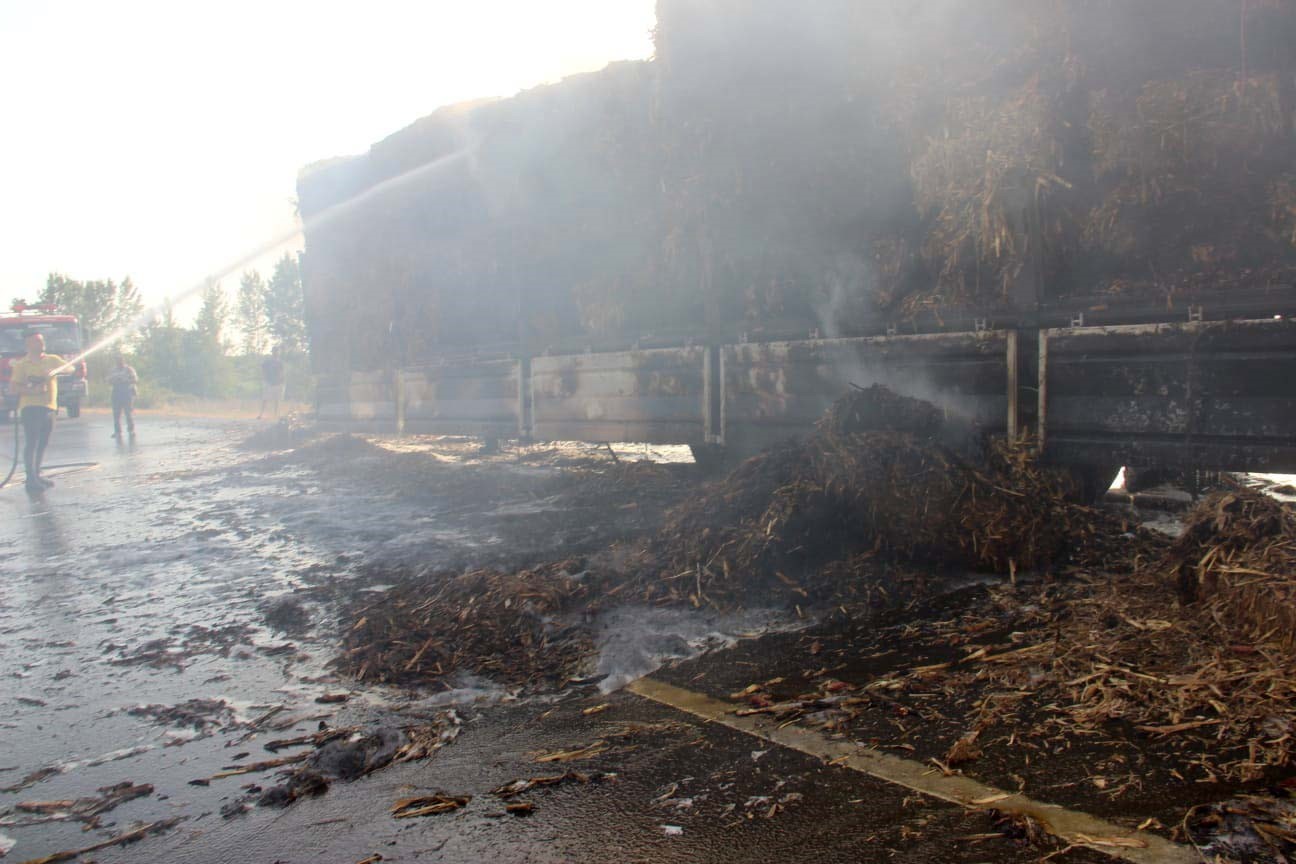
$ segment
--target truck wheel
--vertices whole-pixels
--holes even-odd
[[[78,418],[80,415],[80,405],[79,400],[72,400],[67,405],[67,413],[69,418]]]

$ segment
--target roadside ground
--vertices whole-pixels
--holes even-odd
[[[274,438],[264,423],[171,415],[144,415],[134,446],[109,441],[110,418],[92,411],[78,421],[59,422],[50,462],[97,462],[92,468],[53,472],[57,487],[35,498],[16,488],[0,491],[0,702],[10,710],[0,722],[0,836],[14,842],[9,858],[24,861],[113,839],[145,825],[158,830],[134,845],[103,847],[85,860],[218,862],[417,861],[881,861],[986,862],[1156,860],[1163,831],[1149,830],[1144,846],[1117,842],[1184,809],[1160,784],[1112,798],[1088,780],[1115,751],[1069,743],[1027,758],[1053,779],[1021,784],[1022,764],[992,761],[947,773],[932,763],[961,731],[938,694],[874,692],[876,709],[855,725],[813,735],[859,754],[887,753],[905,760],[913,782],[884,781],[850,760],[779,743],[789,724],[763,717],[747,732],[650,693],[652,687],[608,688],[659,667],[648,679],[739,708],[735,692],[763,682],[780,698],[816,689],[826,676],[860,688],[943,656],[941,621],[987,610],[993,588],[977,583],[895,617],[863,620],[775,609],[673,614],[627,606],[605,620],[594,661],[610,678],[573,682],[548,694],[514,691],[467,675],[444,693],[360,683],[336,674],[340,609],[391,589],[383,577],[473,566],[505,567],[597,550],[652,529],[671,505],[690,496],[700,479],[691,464],[635,468],[624,459],[680,454],[625,452],[617,463],[603,449],[575,444],[483,456],[473,441],[302,436],[293,450],[247,448]],[[382,729],[437,729],[437,743],[424,755],[356,773],[335,768],[327,787],[281,808],[264,797],[299,764],[323,764],[304,740],[337,728],[380,738]],[[1102,818],[1115,834],[1074,850],[1001,808],[1016,792]],[[970,776],[1004,793],[960,805],[912,786]],[[104,790],[126,782],[149,790],[91,815],[77,800],[105,801]],[[440,795],[443,808],[412,819],[392,815],[398,800]],[[500,787],[543,780],[511,795]]]

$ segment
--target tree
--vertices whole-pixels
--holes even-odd
[[[211,284],[202,293],[203,302],[192,328],[183,328],[176,324],[169,302],[159,317],[145,327],[135,355],[136,367],[140,374],[142,385],[151,389],[209,397],[229,396],[233,383],[233,370],[230,358],[225,356],[222,333],[227,315],[227,303],[218,285]]]
[[[219,283],[208,283],[201,295],[202,304],[195,319],[193,331],[203,340],[207,342],[215,349],[223,353],[225,344],[222,336],[229,316],[227,299]]]
[[[242,338],[244,355],[261,355],[266,351],[268,326],[266,302],[267,286],[260,273],[254,270],[243,272],[238,291],[235,312],[235,324]]]
[[[128,328],[134,331],[144,322],[138,320],[143,312],[144,305],[137,288],[128,275],[123,279],[118,288],[115,300],[111,323],[111,333]]]
[[[183,380],[177,389],[205,397],[217,397],[226,393],[231,382],[231,367],[226,355],[227,343],[223,336],[229,315],[227,298],[219,283],[212,282],[201,292],[202,303],[191,330],[183,331],[181,335]]]
[[[142,382],[150,386],[159,386],[168,390],[178,392],[184,389],[182,341],[182,331],[176,324],[171,303],[167,301],[161,314],[144,326],[136,351],[136,366]]]
[[[123,337],[133,335],[134,325],[144,306],[133,282],[128,276],[119,283],[109,280],[78,281],[57,273],[51,273],[38,299],[39,304],[54,304],[61,310],[78,318],[87,346],[121,330]]]
[[[286,351],[295,352],[305,347],[304,301],[298,258],[286,252],[275,265],[275,269],[266,290],[266,311],[271,334]]]

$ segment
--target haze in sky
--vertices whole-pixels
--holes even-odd
[[[52,270],[80,279],[133,277],[147,305],[196,285],[206,274],[294,227],[295,178],[300,167],[322,158],[355,153],[442,105],[479,97],[502,96],[618,60],[644,58],[652,53],[653,0],[429,0],[421,2],[306,0],[230,0],[217,4],[152,0],[0,0],[0,75],[5,132],[0,137],[0,303],[21,295],[33,299]]]

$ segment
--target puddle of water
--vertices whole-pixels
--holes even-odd
[[[412,698],[409,691],[378,688],[370,688],[358,695],[361,700],[373,707],[398,710],[403,714],[415,714],[469,705],[484,706],[516,701],[515,695],[504,687],[490,680],[469,674],[457,676],[456,685],[452,689],[427,696]]]
[[[483,515],[488,516],[517,516],[534,515],[546,512],[562,510],[566,507],[562,500],[562,496],[556,495],[530,502],[505,503]]]
[[[1156,512],[1148,519],[1141,522],[1141,526],[1173,538],[1179,538],[1184,533],[1184,524],[1179,515],[1166,512]]]
[[[607,693],[620,689],[630,682],[651,673],[670,660],[691,658],[708,651],[731,647],[740,640],[778,632],[793,632],[814,624],[813,619],[802,619],[783,609],[757,609],[721,614],[707,614],[693,610],[638,606],[624,606],[602,613],[594,622],[598,653],[594,674],[605,676],[599,685],[602,692]]]

